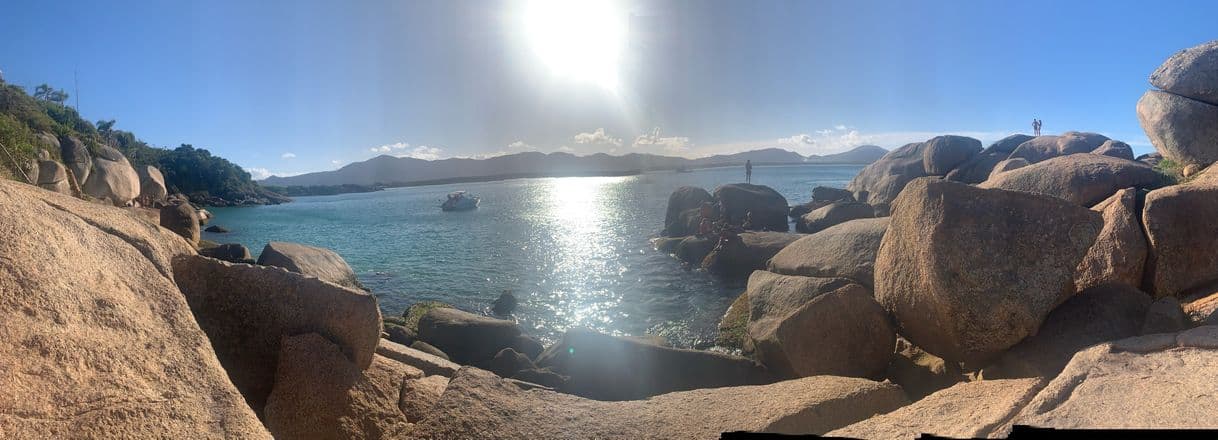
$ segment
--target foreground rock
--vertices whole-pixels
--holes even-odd
[[[1151,74],[1150,81],[1152,85],[1167,92],[1211,104],[1218,105],[1218,39],[1177,52],[1167,60]]]
[[[884,310],[875,301],[868,290],[860,285],[833,279],[780,275],[757,270],[749,279],[747,294],[750,302],[749,336],[757,358],[774,373],[786,377],[801,377],[817,375],[830,375],[860,377],[879,377],[889,362],[895,340],[895,333]]]
[[[261,412],[274,383],[283,337],[305,333],[318,333],[339,346],[350,362],[362,370],[370,365],[379,340],[381,318],[376,298],[364,292],[345,288],[278,268],[229,263],[205,257],[191,255],[176,258],[173,263],[174,276],[196,319],[211,340],[217,356],[228,372],[229,376],[256,412]]]
[[[996,364],[983,370],[985,379],[1023,377],[1036,377],[1051,378],[1057,375],[1075,353],[1087,347],[1097,344],[1139,335],[1151,301],[1149,296],[1133,287],[1122,284],[1110,284],[1093,287],[1080,292],[1052,311],[1036,334],[1027,338],[1007,351]]]
[[[738,234],[740,240],[719,244],[703,259],[702,266],[710,273],[727,277],[738,278],[747,276],[755,270],[764,268],[768,260],[804,235],[784,232],[745,232]]]
[[[814,210],[800,217],[796,224],[796,228],[798,232],[811,234],[851,220],[874,217],[874,208],[867,203],[852,201],[838,201]]]
[[[1123,283],[1133,287],[1142,285],[1145,264],[1148,253],[1148,245],[1139,219],[1140,215],[1137,205],[1137,190],[1130,188],[1119,191],[1109,198],[1093,207],[1093,210],[1101,213],[1104,223],[1095,243],[1079,265],[1075,279],[1075,285],[1077,290],[1108,283]]]
[[[1074,154],[1044,161],[999,174],[981,184],[981,188],[996,188],[1055,196],[1083,206],[1091,206],[1104,200],[1120,189],[1131,187],[1149,187],[1158,184],[1162,178],[1153,168],[1139,162],[1094,154]]]
[[[1034,137],[1022,134],[1015,134],[997,141],[975,156],[946,175],[947,180],[971,184],[975,184],[985,181],[995,169],[996,165],[1006,160],[1014,149],[1024,142]]]
[[[1212,416],[1218,409],[1218,382],[1212,380],[1212,371],[1218,368],[1218,327],[1204,326],[1176,334],[1160,334],[1137,337],[1096,346],[1076,354],[1062,373],[1050,382],[1015,419],[1016,424],[1057,428],[1213,428]]]
[[[712,352],[663,347],[632,339],[605,335],[586,329],[577,328],[566,331],[561,341],[548,348],[537,360],[537,365],[570,378],[560,391],[598,400],[626,400],[639,399],[675,391],[768,383],[775,379],[764,367],[749,359]]]
[[[678,187],[670,196],[666,211],[663,235],[671,237],[680,237],[694,234],[697,230],[697,224],[691,224],[691,218],[698,218],[698,209],[705,203],[714,201],[710,193],[701,188],[689,186]]]
[[[274,381],[274,387],[267,400],[265,418],[267,427],[277,439],[310,439],[395,438],[408,432],[411,425],[398,405],[405,380],[423,378],[423,373],[416,369],[383,357],[375,356],[366,370],[351,362],[338,346],[315,332],[284,338]]]
[[[874,284],[874,263],[881,241],[889,223],[889,217],[852,220],[810,235],[805,236],[785,247],[771,258],[767,264],[766,269],[779,274],[815,277],[841,277],[848,278],[865,286],[870,289]]]
[[[1211,122],[1218,119],[1218,104],[1211,104],[1160,91],[1150,90],[1145,93],[1137,104],[1137,114],[1141,125],[1151,142],[1162,156],[1182,164],[1208,164],[1218,161],[1218,125]]]
[[[278,242],[272,241],[265,246],[260,255],[257,264],[262,265],[281,267],[293,272],[317,277],[325,281],[347,287],[365,290],[352,269],[337,253],[328,249],[287,242]]]
[[[457,363],[467,365],[486,366],[500,350],[513,346],[521,332],[515,322],[478,315],[455,309],[442,307],[429,310],[418,322],[418,339],[440,350]]]
[[[821,376],[758,386],[746,386],[670,393],[640,401],[600,402],[544,390],[525,390],[488,372],[464,367],[450,382],[440,401],[431,411],[431,415],[416,427],[410,437],[422,439],[475,438],[585,439],[629,439],[650,438],[717,439],[722,432],[743,431],[800,434],[818,434],[893,410],[907,403],[898,386],[861,379]]]
[[[98,156],[93,158],[93,166],[82,186],[82,191],[89,196],[108,201],[116,206],[125,206],[140,195],[141,186],[139,176],[123,154],[110,146],[101,146],[98,150]]]
[[[1151,191],[1146,197],[1143,210],[1143,221],[1151,253],[1146,276],[1155,297],[1178,296],[1191,289],[1199,288],[1214,280],[1218,280],[1218,254],[1212,250],[1218,247],[1218,222],[1200,219],[1218,219],[1218,173],[1208,170],[1193,181],[1185,184],[1171,186]]]
[[[713,196],[719,202],[723,214],[729,223],[740,226],[744,221],[747,214],[751,213],[751,225],[750,230],[786,232],[789,228],[787,217],[788,207],[787,199],[768,186],[740,183],[723,185],[715,189]]]
[[[173,280],[170,260],[193,252],[185,241],[120,209],[89,203],[13,181],[0,180],[0,256],[0,336],[0,438],[187,438],[201,435],[232,438],[270,438],[230,381]]]
[[[874,417],[828,433],[828,436],[871,439],[876,440],[911,440],[927,434],[951,438],[1003,438],[1010,433],[1011,425],[1010,421],[1035,395],[1046,383],[1039,379],[1016,379],[1012,380],[991,380],[961,383],[933,394],[910,405],[880,416]]]
[[[1094,241],[1102,225],[1100,214],[1057,198],[1021,192],[981,189],[953,182],[919,179],[910,184],[893,205],[893,215],[876,257],[875,298],[895,317],[902,335],[925,350],[949,361],[983,363],[1035,332],[1051,310],[1073,292],[1074,270]]]

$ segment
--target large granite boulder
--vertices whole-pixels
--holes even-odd
[[[803,377],[817,375],[864,377],[878,377],[886,369],[895,341],[895,332],[885,312],[875,301],[868,290],[860,285],[833,279],[780,275],[757,270],[749,279],[747,294],[750,302],[748,333],[755,355],[768,369],[784,377]]]
[[[1131,187],[1117,192],[1104,201],[1094,206],[1093,210],[1101,213],[1104,224],[1094,244],[1079,265],[1075,277],[1076,290],[1112,282],[1124,283],[1130,286],[1141,286],[1148,252],[1147,241],[1139,220],[1140,214],[1138,207],[1138,192]]]
[[[1024,167],[1029,165],[1028,160],[1021,158],[1013,158],[1011,159],[1005,159],[996,163],[992,170],[990,175],[985,179],[983,181],[991,179],[1002,173]]]
[[[1014,134],[997,141],[969,160],[961,164],[946,175],[945,179],[962,183],[975,184],[985,181],[994,170],[995,165],[1007,159],[1012,151],[1021,144],[1034,137],[1022,134]]]
[[[927,175],[944,176],[961,164],[971,159],[981,151],[981,142],[974,138],[952,135],[936,136],[925,142],[923,149],[923,162],[924,170]]]
[[[138,167],[137,171],[140,182],[140,190],[138,200],[142,206],[153,207],[158,207],[165,203],[168,195],[163,175],[159,169],[150,165]]]
[[[797,232],[811,234],[816,233],[825,229],[851,220],[875,217],[875,209],[869,204],[850,200],[834,202],[810,212],[800,217],[796,223]]]
[[[1033,164],[1060,156],[1082,153],[1088,153],[1098,148],[1105,142],[1110,139],[1105,136],[1095,133],[1070,131],[1058,135],[1038,136],[1019,145],[1008,158],[1022,158]]]
[[[1218,118],[1218,104],[1211,104],[1160,91],[1150,90],[1145,93],[1137,103],[1137,115],[1143,129],[1156,149],[1163,157],[1181,164],[1196,164],[1205,165],[1218,161],[1218,124],[1214,123]]]
[[[1002,355],[997,363],[984,369],[982,374],[986,379],[1024,377],[1036,377],[1051,378],[1057,375],[1075,353],[1092,345],[1139,335],[1151,301],[1149,296],[1135,288],[1124,284],[1108,284],[1089,288],[1073,296],[1051,312],[1036,334],[1028,337]]]
[[[445,359],[407,347],[382,338],[377,345],[376,354],[419,369],[427,375],[437,375],[451,377],[459,370],[461,366]]]
[[[701,188],[689,186],[682,186],[673,191],[669,198],[666,211],[663,236],[678,237],[694,234],[696,230],[696,223],[691,230],[687,217],[682,217],[682,213],[691,210],[696,214],[703,203],[714,201],[710,193]]]
[[[863,438],[873,440],[912,440],[927,434],[950,438],[1005,438],[1010,432],[1012,426],[1010,419],[1022,409],[1045,385],[1045,381],[1038,379],[1013,379],[1009,380],[990,380],[961,383],[943,390],[889,413],[871,418],[828,433],[832,437]]]
[[[411,425],[399,406],[402,388],[406,380],[423,378],[421,370],[375,355],[367,368],[355,364],[344,354],[342,348],[318,333],[305,333],[284,337],[274,380],[274,387],[267,399],[265,415],[266,426],[277,439],[365,439],[396,438],[409,432]]]
[[[1150,81],[1152,85],[1166,92],[1211,104],[1218,105],[1218,39],[1180,51],[1169,58],[1151,74]]]
[[[813,234],[805,236],[785,247],[770,259],[766,267],[767,271],[788,275],[798,275],[812,277],[841,277],[848,278],[871,289],[874,284],[874,263],[881,240],[889,224],[889,217],[880,217],[848,221]]]
[[[441,350],[455,362],[466,365],[484,366],[492,360],[499,351],[512,346],[521,332],[516,322],[478,315],[451,308],[442,307],[429,310],[418,322],[418,339]]]
[[[718,243],[713,249],[702,261],[702,266],[710,273],[731,278],[741,278],[747,276],[755,270],[764,268],[768,260],[792,243],[804,236],[800,234],[779,232],[745,232],[738,234],[739,240]]]
[[[358,280],[353,270],[342,257],[332,250],[295,243],[271,241],[264,247],[256,264],[263,265],[281,267],[290,271],[317,277],[325,281],[347,287],[366,290]]]
[[[1054,428],[1165,428],[1178,429],[1215,427],[1212,415],[1218,412],[1218,381],[1214,381],[1212,372],[1218,369],[1218,327],[1204,326],[1176,334],[1156,334],[1131,338],[1092,347],[1075,355],[1062,373],[1052,380],[1014,419],[1015,424]]]
[[[789,230],[787,215],[788,209],[787,199],[768,186],[743,183],[722,185],[715,189],[713,196],[719,203],[723,214],[728,222],[735,225],[741,225],[744,221],[747,214],[752,213],[750,230],[785,232]]]
[[[1218,247],[1218,222],[1212,220],[1218,217],[1218,171],[1207,170],[1190,183],[1159,188],[1147,194],[1144,204],[1142,218],[1151,252],[1146,266],[1148,287],[1155,297],[1176,296],[1218,279],[1218,253],[1212,251]]]
[[[162,207],[159,211],[159,222],[160,226],[164,227],[186,239],[193,246],[198,246],[200,239],[200,229],[198,219],[197,212],[193,206],[186,202],[180,202]]]
[[[1133,161],[1135,158],[1132,148],[1126,143],[1120,141],[1108,140],[1090,153],[1094,154],[1108,156]]]
[[[82,190],[85,194],[99,199],[108,200],[116,206],[126,206],[140,194],[141,185],[139,176],[126,158],[117,150],[108,146],[101,146],[98,151],[98,155],[93,158],[93,166],[82,186]]]
[[[1030,193],[978,188],[954,182],[920,179],[911,183],[893,205],[892,218],[876,258],[875,298],[896,318],[901,334],[920,347],[949,361],[983,363],[1035,332],[1049,312],[1073,293],[1073,273],[1102,228],[1100,214],[1057,198]]]
[[[184,240],[123,210],[90,203],[14,181],[0,180],[0,256],[0,342],[0,421],[0,438],[187,438],[201,435],[232,438],[271,438],[227,376],[174,281],[170,264],[174,256],[194,253]]]
[[[93,160],[88,149],[83,142],[73,136],[67,136],[61,139],[61,155],[63,162],[68,168],[76,179],[77,183],[82,185],[87,180],[93,165]]]
[[[419,378],[407,378],[403,383],[399,393],[398,408],[410,423],[418,423],[425,419],[440,400],[450,381],[448,377],[437,375],[432,375]]]
[[[741,386],[670,393],[643,400],[620,402],[601,402],[540,389],[527,390],[485,371],[465,367],[450,382],[440,401],[410,435],[417,438],[432,439],[517,438],[524,439],[718,439],[723,432],[741,431],[795,434],[819,434],[899,408],[908,402],[897,386],[856,378],[818,376],[758,386]]]
[[[884,373],[884,378],[901,386],[908,397],[915,402],[937,391],[950,387],[955,384],[967,380],[958,363],[946,361],[919,348],[898,335],[894,352]]]
[[[870,204],[876,208],[877,215],[882,216],[888,214],[888,206],[897,196],[907,183],[917,178],[926,176],[923,160],[924,143],[910,143],[888,153],[862,170],[851,181],[847,187],[853,193],[856,200]]]
[[[199,254],[205,256],[234,263],[239,263],[254,264],[255,261],[248,249],[243,245],[236,243],[228,243],[199,249]]]
[[[1122,188],[1156,186],[1163,178],[1151,167],[1135,161],[1094,154],[1074,154],[1050,159],[1013,170],[1001,173],[979,185],[983,188],[996,188],[1042,194],[1053,196],[1084,206],[1091,206],[1104,200]]]
[[[570,378],[560,391],[598,400],[634,400],[676,391],[769,383],[776,379],[765,368],[750,359],[713,352],[681,349],[660,346],[635,339],[605,335],[584,328],[575,328],[567,331],[559,342],[547,348],[537,360],[537,365]]]
[[[674,246],[674,253],[678,259],[691,265],[700,266],[708,254],[713,251],[718,241],[705,237],[690,236],[683,239]]]
[[[845,200],[853,200],[853,194],[848,190],[840,188],[821,186],[817,186],[812,189],[811,195],[813,201],[820,201],[833,202]]]
[[[57,193],[71,195],[71,189],[66,169],[63,165],[56,161],[50,160],[39,160],[37,184],[40,187]]]
[[[173,274],[197,321],[211,340],[217,357],[253,409],[260,414],[274,383],[283,337],[305,333],[318,333],[337,345],[350,362],[362,370],[370,365],[380,337],[381,317],[376,298],[364,292],[346,288],[278,268],[230,263],[201,256],[191,255],[176,258],[173,263]]]

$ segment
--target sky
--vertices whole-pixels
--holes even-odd
[[[1218,2],[1050,1],[821,1],[447,0],[141,1],[7,0],[0,12],[0,68],[6,81],[29,88],[45,82],[71,93],[70,101],[88,120],[111,120],[150,144],[170,148],[186,142],[236,162],[257,177],[329,170],[384,154],[422,158],[482,157],[526,151],[625,154],[635,152],[695,157],[776,146],[805,154],[829,154],[867,143],[890,148],[944,134],[965,134],[989,143],[1011,133],[1030,132],[1033,117],[1043,120],[1046,135],[1069,130],[1095,131],[1128,142],[1140,153],[1153,149],[1136,120],[1135,101],[1149,88],[1148,75],[1173,52],[1217,38]]]

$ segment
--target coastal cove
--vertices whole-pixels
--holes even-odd
[[[289,241],[334,249],[355,269],[361,282],[376,295],[385,316],[398,315],[412,303],[428,300],[444,301],[470,311],[484,311],[501,292],[512,291],[522,302],[515,315],[525,332],[551,343],[567,328],[581,326],[620,335],[659,335],[682,347],[705,346],[714,340],[719,318],[745,286],[721,281],[702,271],[685,271],[678,260],[653,250],[650,241],[663,227],[665,206],[672,189],[686,184],[709,188],[742,180],[744,169],[733,167],[695,170],[687,173],[653,172],[630,176],[542,178],[399,188],[373,192],[295,198],[293,203],[268,206],[211,209],[214,223],[232,231],[224,234],[204,232],[203,239],[241,243],[257,254],[268,241]],[[774,188],[794,204],[806,202],[815,186],[843,187],[863,167],[859,165],[792,165],[756,167],[753,182]],[[446,193],[463,189],[483,198],[480,210],[462,213],[443,213],[438,207]]]

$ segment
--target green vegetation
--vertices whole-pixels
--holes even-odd
[[[80,117],[76,110],[66,105],[68,94],[45,84],[37,86],[31,97],[21,87],[5,84],[0,79],[0,142],[5,148],[0,153],[0,177],[25,181],[22,170],[36,158],[38,150],[45,149],[57,160],[61,153],[52,143],[52,139],[78,138],[95,154],[102,145],[110,145],[124,154],[135,168],[151,165],[162,170],[169,193],[184,193],[196,204],[219,206],[281,203],[291,200],[253,182],[250,175],[240,167],[203,149],[184,144],[174,149],[154,147],[140,140],[131,132],[115,129],[116,120],[105,120],[92,123]],[[40,133],[46,133],[46,140],[38,138]]]
[[[403,313],[404,322],[400,325],[417,333],[419,320],[430,310],[438,308],[454,308],[453,306],[439,301],[422,301],[411,305]]]
[[[741,294],[729,307],[719,325],[719,333],[715,344],[724,348],[746,350],[747,328],[749,317],[748,297],[747,292]]]

